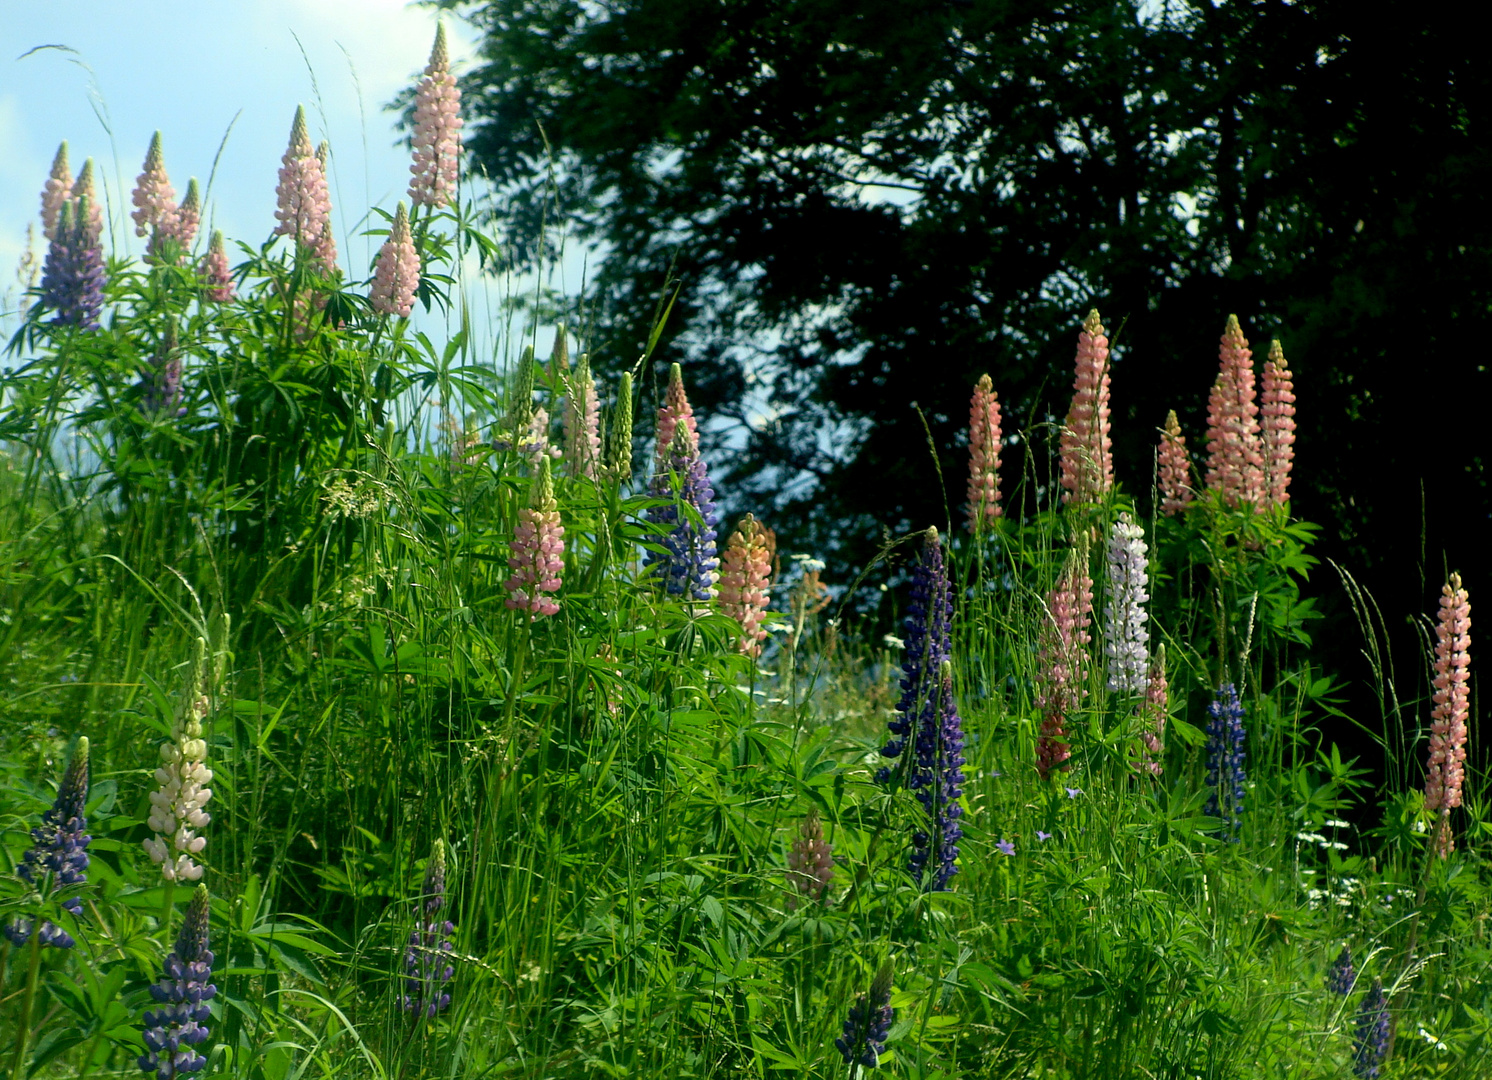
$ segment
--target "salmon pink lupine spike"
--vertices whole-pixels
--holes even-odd
[[[1454,848],[1449,827],[1449,811],[1462,803],[1469,692],[1470,598],[1458,574],[1452,574],[1442,591],[1436,628],[1431,736],[1426,776],[1424,802],[1426,809],[1441,814],[1436,837],[1437,853],[1444,859]]]
[[[1145,702],[1141,714],[1142,725],[1140,735],[1142,749],[1138,766],[1140,770],[1154,776],[1161,776],[1163,765],[1165,729],[1168,717],[1168,687],[1165,662],[1165,646],[1163,642],[1157,648],[1151,664]]]
[[[806,897],[809,904],[821,902],[827,906],[830,902],[829,891],[833,874],[832,846],[824,840],[822,825],[816,808],[811,808],[798,830],[799,836],[792,842],[788,855],[787,881],[790,891],[785,905],[789,913],[797,909],[800,897]]]
[[[187,191],[177,211],[176,222],[173,236],[185,248],[190,246],[195,238],[201,220],[201,208],[200,193],[196,178],[189,178]]]
[[[408,192],[414,206],[444,207],[452,202],[457,188],[461,144],[460,91],[454,76],[450,71],[445,31],[442,23],[438,28],[429,61],[416,90],[413,139],[414,160],[410,167],[412,178]]]
[[[1247,502],[1260,509],[1265,492],[1264,462],[1251,352],[1235,315],[1230,315],[1221,339],[1219,372],[1209,396],[1207,441],[1208,445],[1207,488],[1219,493],[1224,505],[1235,508]]]
[[[509,566],[513,573],[504,585],[510,594],[505,605],[511,609],[529,612],[530,621],[557,613],[560,605],[549,595],[560,591],[563,566],[563,529],[554,496],[548,457],[540,457],[533,482],[530,506],[519,511],[519,522],[510,545]]]
[[[48,240],[53,239],[58,215],[62,206],[68,199],[71,192],[72,178],[68,161],[68,145],[65,140],[59,146],[46,183],[41,196],[41,213],[44,237]]]
[[[407,318],[411,312],[420,278],[420,260],[413,241],[408,217],[404,203],[399,202],[389,235],[378,254],[373,284],[369,296],[370,305],[375,312]]]
[[[166,235],[173,235],[178,207],[163,161],[161,134],[157,130],[152,138],[132,195],[132,203],[136,208],[131,215],[135,223],[135,232],[138,237],[147,237],[159,230]]]
[[[1060,482],[1065,489],[1064,502],[1100,502],[1114,484],[1110,433],[1109,376],[1109,340],[1096,310],[1090,311],[1080,332],[1075,361],[1074,392],[1060,440]]]
[[[1081,544],[1071,552],[1061,577],[1049,597],[1042,625],[1039,658],[1042,668],[1036,702],[1044,715],[1037,744],[1037,767],[1040,777],[1045,780],[1053,769],[1064,768],[1071,747],[1065,740],[1067,724],[1086,693],[1083,682],[1092,606],[1092,585],[1086,548]]]
[[[722,613],[736,620],[742,628],[737,644],[740,652],[753,657],[759,657],[767,632],[760,624],[769,602],[775,550],[775,534],[748,513],[732,535],[723,557],[717,599]]]
[[[1157,456],[1159,489],[1162,515],[1169,516],[1183,512],[1189,507],[1193,499],[1191,462],[1175,411],[1170,410],[1162,433]]]
[[[999,478],[1001,435],[1001,414],[998,398],[989,375],[985,373],[977,382],[971,400],[969,434],[970,456],[970,471],[967,494],[968,502],[968,527],[970,532],[977,532],[1002,515],[1000,503]]]
[[[1285,506],[1289,499],[1289,489],[1296,437],[1295,408],[1296,397],[1293,391],[1293,375],[1285,359],[1280,341],[1272,340],[1262,378],[1261,419],[1265,474],[1269,497],[1275,505]]]
[[[198,272],[207,298],[215,302],[228,302],[234,299],[235,292],[231,270],[228,260],[221,231],[214,230],[208,250],[199,264]]]
[[[564,418],[565,450],[571,476],[597,479],[601,455],[600,418],[599,401],[587,354],[582,354],[572,377],[569,392],[566,396]]]
[[[283,156],[276,190],[277,202],[275,235],[291,236],[300,246],[312,251],[328,273],[335,271],[335,246],[331,236],[331,205],[323,162],[311,145],[303,107],[298,106],[287,150]]]
[[[698,450],[697,423],[685,391],[680,365],[676,363],[670,366],[670,375],[664,404],[658,408],[656,428],[655,461],[662,462],[667,456],[672,445],[677,424],[682,421],[687,429],[689,447]]]

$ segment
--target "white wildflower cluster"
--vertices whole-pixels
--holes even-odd
[[[196,882],[203,876],[203,868],[195,859],[206,847],[207,839],[201,833],[211,820],[204,808],[213,794],[207,786],[214,776],[205,763],[207,747],[202,724],[210,711],[210,700],[203,685],[201,651],[189,685],[186,706],[180,711],[171,739],[160,746],[161,765],[154,774],[159,788],[150,794],[151,810],[147,823],[155,835],[142,842],[146,853],[161,869],[162,876],[169,882]]]
[[[1142,694],[1147,688],[1149,659],[1148,634],[1144,604],[1148,601],[1147,546],[1143,538],[1143,530],[1124,512],[1112,527],[1107,552],[1109,588],[1109,598],[1106,610],[1106,652],[1108,659],[1108,689]]]

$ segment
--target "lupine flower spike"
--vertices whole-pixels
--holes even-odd
[[[369,296],[370,305],[376,312],[406,318],[410,315],[420,277],[420,259],[414,244],[404,203],[399,202],[390,232],[378,255],[373,283]]]
[[[182,388],[183,363],[178,346],[175,322],[168,322],[165,334],[148,368],[143,374],[144,392],[141,403],[142,412],[149,418],[178,417],[186,415],[187,410],[182,404]]]
[[[86,200],[86,206],[80,217],[75,216],[75,221],[82,221],[86,223],[86,231],[91,243],[101,249],[103,232],[102,203],[95,191],[93,159],[87,158],[72,188],[71,200],[75,205]]]
[[[720,610],[741,625],[741,633],[738,638],[738,651],[752,657],[759,657],[767,632],[760,624],[769,603],[775,551],[775,534],[748,513],[732,535],[723,557],[718,595]]]
[[[649,572],[662,583],[668,593],[699,601],[713,599],[719,564],[716,543],[717,515],[714,494],[699,447],[692,411],[685,397],[678,365],[673,366],[666,405],[659,409],[658,432],[660,440],[666,432],[670,440],[664,455],[657,460],[649,491],[653,497],[671,502],[647,509],[648,520],[660,528],[653,533],[652,540],[667,549],[667,554],[649,550],[643,559]],[[691,517],[681,514],[675,498],[692,506],[704,527],[697,527]]]
[[[201,209],[200,192],[195,177],[189,180],[187,191],[177,211],[175,228],[172,235],[185,248],[190,247],[197,233],[201,217]]]
[[[845,1065],[859,1065],[868,1069],[878,1067],[880,1055],[885,1052],[885,1042],[895,1018],[895,1010],[891,1007],[892,971],[889,961],[882,965],[873,980],[868,993],[860,995],[849,1011],[841,1037],[835,1040],[835,1045],[841,1054]]]
[[[97,330],[104,300],[105,271],[100,231],[92,225],[93,205],[87,193],[64,203],[59,211],[56,228],[43,267],[40,304],[57,312],[52,321],[59,326],[73,326],[86,331]]]
[[[893,718],[887,723],[892,736],[881,750],[882,757],[898,760],[909,743],[915,746],[920,731],[938,723],[937,701],[942,665],[951,655],[952,594],[939,536],[936,529],[929,529],[913,571],[902,661],[901,695]],[[888,764],[878,771],[877,780],[883,784],[890,780],[893,771]]]
[[[216,996],[216,986],[209,982],[214,956],[209,947],[210,898],[205,886],[199,885],[195,890],[174,948],[166,957],[161,980],[149,988],[152,998],[161,1007],[145,1012],[143,1036],[146,1052],[137,1059],[138,1067],[147,1073],[154,1072],[162,1080],[202,1070],[209,1060],[199,1050],[210,1034],[205,1024],[210,1018],[209,1002]]]
[[[1080,333],[1075,362],[1074,392],[1060,441],[1060,482],[1065,489],[1064,502],[1100,502],[1114,484],[1110,432],[1109,377],[1109,340],[1096,310],[1091,310]]]
[[[833,874],[832,846],[824,841],[822,825],[816,808],[811,808],[789,850],[788,857],[787,882],[791,891],[786,902],[787,910],[791,912],[797,908],[800,897],[806,897],[808,903],[829,903],[829,889]]]
[[[619,378],[616,404],[607,443],[607,468],[611,478],[621,484],[630,481],[632,474],[632,447],[633,425],[632,378],[630,373],[624,371]]]
[[[1263,447],[1260,437],[1259,413],[1250,351],[1236,316],[1230,315],[1221,340],[1219,373],[1209,396],[1207,437],[1208,455],[1206,482],[1208,489],[1219,493],[1224,504],[1235,508],[1246,502],[1260,509],[1265,491]]]
[[[1458,574],[1452,574],[1442,592],[1436,629],[1431,736],[1426,776],[1424,804],[1427,810],[1441,814],[1436,833],[1437,854],[1444,859],[1454,848],[1449,819],[1451,809],[1461,806],[1469,701],[1469,678],[1470,612],[1469,595]]]
[[[1361,1080],[1378,1080],[1387,1051],[1390,1031],[1390,1018],[1387,999],[1380,979],[1375,978],[1371,987],[1363,996],[1357,1018],[1352,1063],[1353,1075]]]
[[[276,192],[277,202],[275,235],[289,235],[303,248],[313,253],[328,275],[335,271],[335,247],[331,235],[331,203],[323,164],[311,145],[303,107],[298,106],[288,146],[282,160]]]
[[[207,673],[205,641],[198,639],[196,660],[169,740],[160,745],[161,764],[154,774],[158,787],[149,797],[152,808],[147,822],[154,835],[142,843],[147,854],[160,868],[163,879],[170,882],[200,882],[204,868],[196,861],[208,844],[203,831],[212,819],[204,809],[211,797],[212,770],[205,766],[207,747],[202,724],[211,711],[210,679]]]
[[[967,493],[968,503],[968,530],[976,533],[1001,516],[999,477],[1001,437],[1001,414],[998,398],[989,375],[981,376],[975,387],[971,401],[969,430],[970,470]]]
[[[414,160],[410,168],[412,178],[408,191],[413,206],[443,207],[450,204],[456,191],[461,143],[460,92],[454,76],[450,71],[445,31],[442,23],[438,28],[433,48],[422,78],[416,90],[413,144]]]
[[[1090,630],[1092,586],[1086,550],[1080,545],[1072,551],[1061,577],[1048,598],[1040,635],[1039,661],[1041,672],[1036,702],[1043,715],[1037,741],[1037,767],[1039,775],[1044,781],[1053,770],[1064,768],[1071,749],[1066,740],[1066,726],[1085,696],[1084,673],[1087,646],[1091,640]]]
[[[1341,952],[1328,971],[1326,979],[1326,988],[1330,993],[1345,997],[1350,994],[1355,982],[1356,973],[1349,945],[1344,943]]]
[[[86,851],[91,839],[86,830],[85,808],[89,789],[89,739],[80,737],[60,784],[52,807],[43,813],[40,824],[31,830],[32,847],[26,851],[16,871],[19,877],[38,890],[44,901],[85,882],[90,859]],[[41,945],[63,949],[73,948],[75,939],[51,920],[41,918],[38,930],[36,919],[0,923],[0,932],[15,946],[25,945],[36,928]],[[81,898],[73,896],[60,901],[60,907],[76,917],[82,913]]]
[[[655,433],[655,459],[661,462],[669,452],[674,440],[676,426],[681,422],[686,426],[689,443],[697,447],[698,443],[697,423],[685,392],[680,365],[672,364],[670,370],[670,376],[664,404],[658,408]]]
[[[1142,747],[1139,768],[1153,776],[1161,775],[1163,767],[1165,729],[1168,718],[1168,688],[1165,659],[1165,647],[1163,642],[1158,647],[1152,660],[1146,691],[1146,698],[1141,715],[1142,722],[1140,736]]]
[[[1286,361],[1279,341],[1273,339],[1263,372],[1261,402],[1261,421],[1265,479],[1268,495],[1275,505],[1284,506],[1288,501],[1296,433],[1293,376]]]
[[[1149,636],[1144,605],[1148,600],[1147,546],[1143,537],[1143,529],[1134,523],[1128,513],[1121,513],[1111,530],[1108,546],[1108,595],[1105,650],[1108,660],[1108,686],[1110,690],[1137,694],[1145,691],[1148,682]]]
[[[1175,411],[1171,410],[1168,414],[1159,445],[1157,458],[1158,480],[1162,515],[1169,516],[1184,512],[1190,505],[1194,497],[1190,456]]]
[[[909,863],[909,870],[914,880],[922,881],[928,891],[945,891],[957,870],[962,813],[964,738],[961,718],[957,710],[951,661],[942,662],[938,687],[935,724],[921,727],[917,734],[914,760],[908,785],[913,790],[928,816],[927,825],[913,833],[913,850]]]
[[[177,209],[173,190],[164,166],[160,131],[153,134],[143,166],[132,195],[132,203],[136,208],[131,215],[135,223],[137,237],[148,237],[158,228],[174,225]]]
[[[567,454],[571,476],[596,479],[601,456],[600,419],[599,402],[587,355],[582,354],[571,382],[570,392],[566,396],[564,422]]]
[[[72,179],[68,159],[67,143],[65,141],[60,144],[41,196],[41,215],[43,226],[43,235],[49,241],[54,238],[58,217],[63,204],[69,199],[72,183]]]
[[[220,303],[233,301],[235,294],[235,289],[221,231],[214,231],[207,251],[199,265],[198,271],[207,299]]]
[[[416,929],[411,932],[405,952],[405,992],[402,998],[402,1008],[418,1016],[432,1017],[449,1006],[452,997],[446,988],[454,973],[451,953],[454,924],[440,915],[446,903],[445,892],[446,860],[444,843],[437,839],[428,863],[422,887]]]
[[[554,496],[548,457],[540,459],[538,475],[533,480],[530,506],[519,511],[519,523],[510,546],[509,567],[513,573],[504,585],[510,595],[506,602],[508,608],[530,612],[530,621],[557,613],[560,605],[549,595],[560,591],[563,566],[563,528]]]
[[[1227,827],[1226,836],[1229,842],[1238,842],[1244,804],[1244,792],[1246,784],[1243,717],[1245,710],[1232,683],[1221,686],[1208,708],[1209,722],[1207,726],[1207,784],[1212,790],[1203,812],[1221,818]]]

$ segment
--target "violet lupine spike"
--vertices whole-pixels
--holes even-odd
[[[412,178],[408,191],[413,206],[448,206],[454,198],[458,181],[461,144],[460,91],[450,68],[444,25],[439,24],[428,64],[416,89],[413,138],[414,160],[410,167]]]
[[[302,247],[312,252],[328,274],[335,272],[335,247],[332,243],[330,262],[326,258],[331,229],[331,203],[323,164],[311,144],[303,107],[298,106],[287,150],[283,156],[276,190],[277,204],[275,215],[278,222],[273,234],[290,236]]]
[[[1361,1080],[1378,1080],[1387,1053],[1390,1031],[1390,1018],[1388,1002],[1380,979],[1375,978],[1370,989],[1363,996],[1357,1017],[1352,1060],[1353,1075]]]
[[[1207,726],[1207,783],[1211,791],[1203,813],[1222,819],[1226,826],[1225,835],[1229,843],[1238,843],[1241,827],[1246,783],[1243,717],[1245,710],[1238,697],[1234,683],[1225,683],[1217,692],[1214,700],[1208,707],[1209,722]]]
[[[806,898],[808,903],[829,903],[829,891],[833,874],[832,846],[824,840],[822,825],[816,808],[811,808],[788,852],[786,877],[790,892],[785,905],[789,912],[796,910],[800,897]]]
[[[1442,814],[1435,839],[1438,855],[1444,859],[1455,848],[1449,825],[1449,810],[1461,806],[1469,705],[1469,682],[1470,612],[1469,595],[1458,574],[1452,574],[1442,591],[1437,622],[1434,666],[1432,723],[1426,774],[1424,804],[1427,810]]]
[[[942,665],[951,655],[952,593],[939,534],[934,527],[925,532],[924,542],[912,575],[902,663],[901,694],[894,716],[887,725],[892,736],[880,751],[882,757],[895,760],[901,757],[909,742],[915,745],[918,731],[939,723],[938,699]],[[888,764],[877,771],[877,782],[886,783],[891,779],[892,769]]]
[[[891,1007],[892,971],[889,961],[878,970],[867,993],[860,995],[850,1009],[840,1037],[835,1040],[835,1045],[841,1054],[845,1065],[858,1065],[869,1069],[878,1067],[880,1055],[885,1052],[885,1042],[895,1018],[895,1010]]]
[[[91,206],[88,196],[65,202],[59,213],[54,237],[49,246],[42,273],[40,304],[57,312],[51,322],[60,326],[74,326],[86,331],[97,330],[104,300],[105,269],[100,238],[88,223],[91,219]]]
[[[775,551],[775,534],[748,513],[732,535],[722,558],[717,600],[722,613],[735,620],[742,627],[736,643],[739,652],[752,657],[759,657],[767,632],[760,623],[769,603]]]
[[[91,840],[86,830],[85,810],[89,789],[89,739],[80,737],[60,783],[52,807],[43,813],[40,824],[31,829],[32,846],[24,854],[17,871],[19,877],[38,890],[44,901],[85,882],[90,859],[86,850]],[[40,919],[38,934],[41,945],[63,949],[72,948],[76,942],[67,932],[48,919]],[[33,919],[0,924],[0,933],[17,947],[26,945],[38,923]],[[60,906],[76,917],[81,914],[81,899],[74,896],[61,900]]]
[[[1158,647],[1152,660],[1146,691],[1146,698],[1141,711],[1142,724],[1140,734],[1142,750],[1138,767],[1142,771],[1154,776],[1160,776],[1163,770],[1164,737],[1168,716],[1168,684],[1166,674],[1165,647],[1163,642]]]
[[[41,217],[43,225],[43,236],[50,241],[54,237],[57,220],[62,206],[68,199],[71,192],[72,178],[68,161],[68,147],[65,141],[60,144],[41,195]]]
[[[1236,316],[1230,315],[1221,339],[1219,372],[1209,396],[1207,441],[1208,445],[1207,488],[1219,493],[1224,505],[1235,508],[1248,503],[1261,510],[1265,489],[1263,446],[1260,436],[1259,413],[1250,351]]]
[[[407,318],[411,312],[420,278],[420,258],[415,248],[405,205],[400,201],[387,238],[378,254],[373,284],[369,296],[370,305],[375,312]]]
[[[210,897],[205,886],[199,885],[194,892],[175,946],[165,959],[161,980],[148,988],[159,1008],[144,1013],[143,1041],[147,1050],[136,1061],[143,1072],[155,1072],[159,1080],[169,1080],[178,1075],[201,1071],[207,1064],[207,1057],[200,1052],[201,1045],[211,1036],[206,1024],[211,1015],[209,1003],[216,995],[216,987],[210,981],[214,955],[209,948]]]
[[[1261,410],[1261,433],[1267,494],[1275,505],[1285,506],[1289,499],[1289,489],[1296,437],[1295,406],[1296,397],[1293,391],[1293,375],[1289,368],[1278,340],[1272,340],[1262,377]]]
[[[673,441],[665,458],[657,462],[649,491],[654,498],[669,501],[647,508],[646,517],[656,527],[649,539],[665,548],[666,553],[649,550],[644,555],[645,572],[661,583],[667,593],[700,602],[714,599],[719,563],[716,544],[718,519],[714,493],[705,463],[685,424],[675,426]],[[679,509],[682,502],[695,509],[702,527]]]
[[[928,815],[927,824],[913,834],[913,851],[909,861],[909,870],[914,880],[922,883],[927,891],[944,891],[957,870],[961,829],[962,806],[959,801],[963,793],[964,735],[956,703],[951,662],[946,659],[941,666],[934,724],[920,726],[915,739],[915,755],[908,784]]]
[[[564,422],[565,440],[565,451],[571,476],[597,479],[601,456],[600,419],[599,401],[587,354],[582,354],[573,376],[565,402]]]
[[[1075,360],[1074,392],[1060,440],[1060,482],[1065,489],[1064,502],[1100,502],[1114,483],[1110,430],[1110,411],[1109,340],[1096,310],[1091,310],[1081,330]]]
[[[1145,605],[1148,600],[1147,548],[1142,528],[1134,523],[1127,512],[1122,512],[1111,530],[1107,553],[1108,577],[1108,603],[1105,611],[1106,617],[1105,651],[1108,659],[1108,690],[1139,694],[1147,687],[1149,658]]]
[[[178,347],[175,326],[169,323],[163,340],[142,376],[144,391],[141,401],[141,410],[147,417],[160,418],[168,416],[183,417],[188,411],[182,403],[181,383],[183,372],[183,364]]]
[[[160,131],[155,131],[131,197],[132,204],[137,208],[131,213],[137,237],[148,237],[158,231],[165,235],[173,235],[178,211],[174,192],[164,165]]]
[[[978,380],[971,399],[969,433],[970,457],[967,493],[969,531],[977,533],[1001,516],[999,476],[1001,437],[1001,413],[998,398],[989,376],[985,374]]]
[[[444,843],[437,839],[427,865],[420,896],[420,911],[415,929],[410,933],[405,952],[405,990],[401,1002],[404,1010],[426,1018],[433,1017],[450,1005],[451,997],[447,987],[454,973],[451,938],[455,931],[454,924],[440,915],[446,904],[446,858]]]
[[[669,454],[674,441],[676,427],[681,421],[687,430],[689,444],[697,450],[698,444],[697,422],[685,391],[680,365],[671,364],[669,380],[664,403],[657,411],[655,434],[655,460],[660,462]]]
[[[235,297],[234,283],[221,231],[214,231],[207,252],[199,264],[198,273],[201,280],[206,298],[217,303],[231,302]]]
[[[519,520],[510,548],[508,564],[512,574],[503,587],[510,593],[505,605],[511,609],[529,612],[530,621],[557,613],[560,605],[549,595],[559,592],[563,567],[563,527],[554,497],[548,457],[540,458],[538,475],[533,480],[530,506],[519,511]]]
[[[1065,769],[1071,747],[1066,740],[1067,726],[1086,694],[1085,680],[1086,648],[1092,639],[1089,631],[1092,601],[1092,586],[1086,549],[1080,545],[1069,554],[1067,565],[1047,601],[1045,617],[1041,627],[1038,660],[1040,667],[1036,703],[1043,717],[1037,740],[1037,768],[1039,777],[1044,780],[1055,770]]]
[[[1191,461],[1175,410],[1170,410],[1162,433],[1157,455],[1158,479],[1162,515],[1173,516],[1187,510],[1194,498]]]
[[[1328,971],[1326,979],[1326,988],[1329,993],[1345,997],[1351,993],[1356,977],[1356,972],[1349,945],[1344,943],[1341,952]]]

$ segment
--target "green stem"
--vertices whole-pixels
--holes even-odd
[[[174,912],[174,894],[175,884],[174,880],[167,880],[164,889],[164,898],[161,919],[161,928],[163,941],[169,949],[170,937],[170,930]]]
[[[31,952],[26,987],[23,998],[21,1018],[12,1068],[13,1080],[23,1080],[25,1057],[28,1045],[33,1006],[39,975],[42,920],[38,914],[33,920],[31,931]]]

